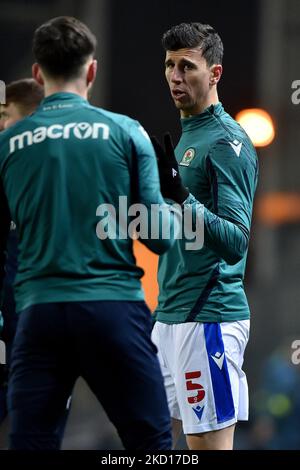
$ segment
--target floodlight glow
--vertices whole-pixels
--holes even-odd
[[[239,123],[245,130],[249,136],[254,146],[259,147],[263,147],[269,145],[273,140],[275,136],[275,131],[273,122],[271,116],[265,111],[256,107],[251,109],[246,109],[241,111],[237,114],[236,119]]]

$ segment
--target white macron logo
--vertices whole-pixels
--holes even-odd
[[[65,125],[58,124],[54,124],[48,127],[45,126],[36,128],[32,131],[26,131],[11,138],[9,142],[10,146],[10,153],[22,149],[26,146],[29,146],[43,142],[46,138],[51,139],[69,139],[71,135],[81,140],[90,138],[95,139],[101,138],[106,141],[109,137],[110,129],[108,125],[101,123],[73,122]]]
[[[215,356],[211,355],[212,358],[219,368],[221,370],[223,366],[224,359],[225,355],[224,357],[224,351],[222,354],[219,352],[218,352],[214,355]]]
[[[238,158],[240,155],[240,154],[242,146],[242,142],[237,141],[239,140],[234,140],[233,142],[229,142],[229,143],[235,152]]]

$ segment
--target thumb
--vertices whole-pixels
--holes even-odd
[[[162,155],[163,153],[164,155],[164,151],[156,136],[152,135],[151,134],[150,139],[152,144],[154,148],[156,154],[157,160],[160,160]]]
[[[174,148],[171,135],[169,134],[171,133],[166,133],[164,136],[164,138],[165,152],[168,158],[169,164],[171,164],[176,169],[178,168],[178,164],[175,155]]]

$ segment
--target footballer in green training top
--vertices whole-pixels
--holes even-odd
[[[166,52],[165,73],[174,102],[181,115],[182,134],[173,156],[169,141],[166,137],[166,150],[154,142],[158,154],[165,153],[174,162],[172,175],[177,188],[172,194],[172,180],[165,178],[165,168],[160,168],[162,194],[192,209],[196,217],[204,217],[204,247],[197,250],[186,250],[185,240],[178,240],[168,252],[160,257],[158,274],[159,295],[155,326],[152,337],[158,348],[173,424],[174,437],[183,428],[190,449],[231,449],[233,445],[234,428],[237,420],[246,420],[248,416],[248,391],[246,377],[242,369],[243,357],[249,334],[249,308],[243,284],[249,237],[254,194],[257,184],[258,166],[256,152],[249,138],[237,122],[225,112],[218,98],[217,85],[222,73],[223,46],[220,37],[211,26],[198,23],[185,23],[173,27],[163,35],[163,45]],[[182,190],[178,192],[179,180]]]

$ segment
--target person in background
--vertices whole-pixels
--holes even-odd
[[[10,231],[7,244],[7,253],[3,291],[0,306],[0,338],[4,341],[6,348],[6,364],[1,366],[0,381],[0,426],[7,414],[7,408],[6,404],[8,371],[10,360],[12,344],[15,335],[17,320],[13,290],[13,285],[17,270],[17,264],[18,242],[15,222],[11,221],[10,227]],[[6,103],[0,105],[0,131],[7,129],[17,122],[33,113],[39,105],[44,97],[44,88],[31,78],[26,78],[11,82],[6,87]]]

